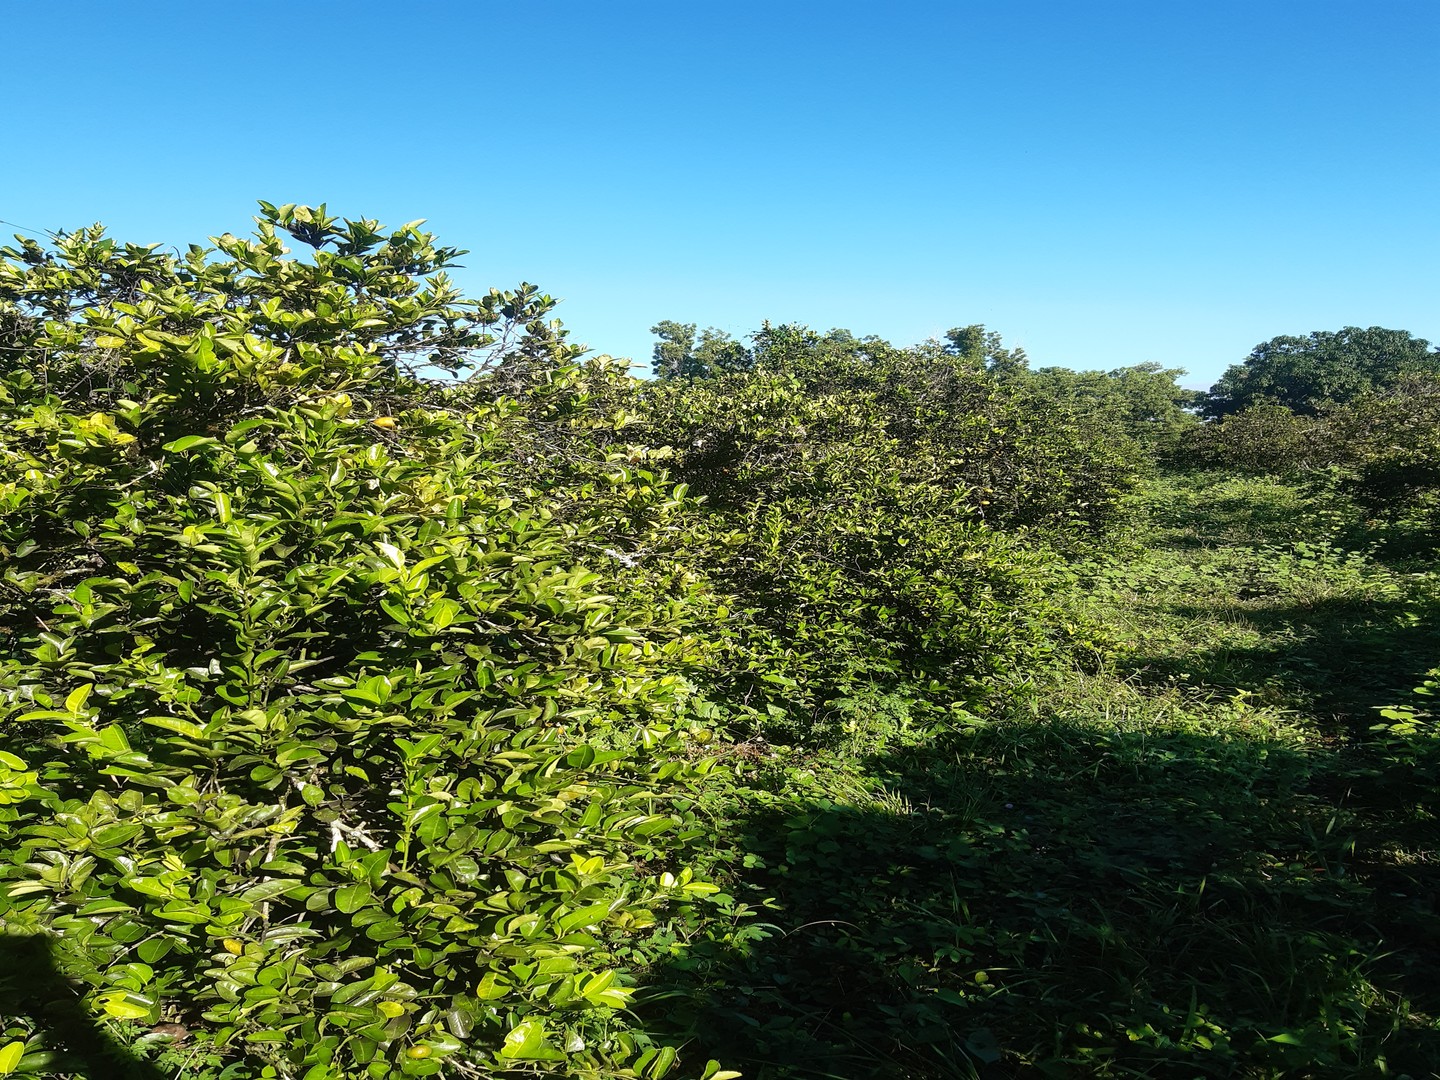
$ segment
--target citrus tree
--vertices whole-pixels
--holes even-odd
[[[677,862],[692,834],[683,793],[709,771],[689,677],[708,649],[695,630],[715,603],[701,582],[627,554],[668,544],[691,508],[682,490],[609,448],[617,367],[603,359],[582,364],[533,286],[463,300],[444,273],[459,255],[419,229],[333,219],[323,209],[263,204],[254,238],[223,236],[181,254],[114,242],[97,227],[0,250],[0,635],[0,828],[0,931],[47,938],[94,1016],[140,1031],[167,1022],[193,1034],[187,1076],[205,1076],[200,1061],[230,1062],[224,1076],[508,1075],[553,1069],[568,1075],[661,1076],[675,1058],[622,1021],[648,941],[667,909],[716,892]],[[5,1064],[21,1076],[76,1069],[73,1041],[23,1015],[3,1018]],[[415,382],[415,371],[450,372],[446,387]],[[286,251],[286,235],[310,249],[302,259]]]

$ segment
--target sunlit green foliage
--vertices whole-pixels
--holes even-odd
[[[1387,389],[1366,392],[1345,403],[1326,406],[1313,415],[1294,412],[1278,404],[1261,404],[1194,429],[1185,434],[1171,460],[1194,466],[1281,477],[1361,508],[1370,515],[1390,523],[1395,535],[1409,534],[1411,544],[1440,540],[1440,376],[1411,375]]]
[[[1133,480],[1132,445],[1119,434],[1109,438],[1051,397],[1032,393],[1026,383],[998,380],[977,360],[936,345],[902,350],[878,339],[769,323],[754,336],[754,371],[700,380],[657,382],[640,395],[649,440],[674,447],[674,470],[710,510],[690,542],[693,555],[719,590],[734,599],[723,676],[711,695],[737,709],[771,739],[824,743],[882,738],[881,731],[945,722],[990,696],[989,682],[997,673],[1045,664],[1056,649],[1056,608],[1042,593],[1053,559],[1027,535],[1053,536],[1103,528],[1117,516],[1120,499]]]
[[[131,1075],[205,1080],[559,1076],[702,1080],[832,1077],[1429,1075],[1440,1069],[1434,978],[1434,661],[1440,653],[1440,585],[1422,536],[1436,521],[1437,392],[1429,376],[1296,411],[1270,402],[1200,425],[1174,372],[1149,364],[1102,374],[1039,369],[980,325],[913,346],[771,322],[744,341],[664,321],[653,382],[572,346],[533,285],[467,300],[445,276],[460,254],[411,224],[393,231],[314,208],[261,204],[258,233],[178,254],[113,242],[97,227],[0,251],[0,1076]]]
[[[257,241],[219,238],[220,258],[193,249],[183,260],[109,242],[97,229],[6,252],[0,494],[7,658],[0,670],[7,769],[4,932],[56,934],[60,960],[99,1014],[122,1020],[184,1020],[228,1051],[294,1076],[435,1075],[451,1057],[488,1069],[561,1061],[567,1074],[645,1067],[658,1051],[613,1019],[633,993],[633,953],[668,901],[715,892],[673,862],[690,825],[674,796],[711,767],[692,746],[691,671],[707,652],[694,627],[712,606],[704,587],[672,566],[639,564],[625,554],[665,540],[687,509],[682,492],[610,455],[595,436],[620,422],[604,409],[605,361],[577,368],[532,289],[460,302],[439,271],[453,256],[411,225],[394,233],[291,208],[265,208]],[[407,364],[474,371],[479,349],[510,341],[484,388],[427,391],[404,376]],[[276,233],[282,227],[319,245],[310,262],[285,257]],[[518,364],[543,364],[517,398],[502,394]]]
[[[1092,443],[1064,409],[1039,410],[964,357],[767,325],[740,362],[645,386],[605,357],[582,363],[532,286],[466,301],[444,275],[458,255],[412,224],[393,231],[305,207],[264,205],[254,240],[225,236],[181,256],[110,241],[99,228],[6,249],[0,268],[0,542],[7,558],[3,599],[6,798],[5,933],[54,937],[56,961],[83,988],[90,1012],[117,1022],[188,1023],[218,1060],[292,1076],[429,1075],[448,1069],[555,1069],[571,1074],[662,1076],[676,1055],[621,1016],[644,970],[669,955],[673,918],[696,931],[700,903],[740,910],[680,862],[704,833],[689,811],[717,737],[759,733],[808,745],[878,746],[912,728],[961,723],[998,673],[1050,661],[1059,611],[1042,593],[1053,559],[1023,537],[1104,527],[1130,479],[1122,448]],[[22,1025],[15,1030],[29,1072],[78,1051]],[[312,249],[297,259],[282,247],[285,234]],[[712,334],[699,351],[729,348]]]
[[[1077,618],[1101,619],[1109,631],[1088,660],[1005,676],[1036,691],[948,730],[833,755],[777,754],[755,762],[730,801],[717,874],[738,897],[764,898],[769,910],[675,965],[664,998],[707,1048],[759,1077],[1172,1076],[1429,1075],[1440,1062],[1440,1001],[1430,974],[1434,877],[1433,720],[1405,700],[1440,647],[1440,578],[1394,568],[1340,542],[1350,522],[1279,482],[1210,475],[1147,482],[1131,530],[1069,563],[1075,588],[1062,592]]]
[[[1407,376],[1440,372],[1440,350],[1432,350],[1428,341],[1415,338],[1407,332],[1376,327],[1347,327],[1337,332],[1317,331],[1304,337],[1280,336],[1256,346],[1243,363],[1229,367],[1206,396],[1202,407],[1208,416],[1223,417],[1260,404],[1275,404],[1303,415],[1312,415],[1325,407],[1346,403],[1368,392],[1388,389]]]
[[[1122,433],[1140,444],[1148,457],[1173,454],[1183,438],[1199,423],[1191,409],[1201,397],[1199,392],[1183,389],[1177,381],[1185,372],[1150,363],[1103,372],[1093,371],[1077,372],[1062,368],[1043,368],[1032,372],[1029,381],[1031,387],[1058,400],[1091,420],[1095,429]]]

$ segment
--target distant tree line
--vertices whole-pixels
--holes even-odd
[[[1208,391],[1189,390],[1178,383],[1185,371],[1151,362],[1101,372],[1054,367],[1032,368],[1024,349],[1005,346],[1000,335],[979,324],[950,329],[942,339],[903,349],[875,337],[860,338],[844,328],[821,333],[800,326],[766,324],[745,343],[720,330],[665,320],[651,329],[659,338],[653,353],[653,372],[661,382],[747,377],[804,371],[811,387],[868,384],[882,399],[927,400],[947,365],[1019,407],[1068,417],[1097,446],[1116,447],[1122,439],[1136,458],[1169,468],[1222,468],[1325,484],[1376,513],[1406,518],[1432,535],[1440,521],[1440,349],[1406,331],[1374,327],[1278,336],[1256,346],[1242,363],[1232,365]],[[963,426],[963,408],[946,421]],[[908,375],[899,376],[894,365],[901,356]]]

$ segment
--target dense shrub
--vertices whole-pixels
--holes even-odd
[[[1420,813],[1423,818],[1433,821],[1440,785],[1440,729],[1437,725],[1433,700],[1440,689],[1440,668],[1427,671],[1421,685],[1413,689],[1413,695],[1409,702],[1379,709],[1381,722],[1371,728],[1380,763],[1376,774],[1385,778],[1391,795]]]
[[[1434,519],[1440,514],[1440,377],[1414,377],[1385,392],[1366,395],[1344,407],[1332,410],[1327,417],[1327,432],[1332,460],[1344,467],[1343,487],[1363,505],[1378,512],[1393,514],[1417,510]]]
[[[650,440],[674,448],[674,470],[711,510],[690,546],[696,563],[735,604],[726,641],[730,656],[713,694],[758,721],[769,736],[835,745],[879,740],[910,724],[948,723],[993,692],[992,676],[1045,664],[1055,648],[1056,610],[1045,594],[1049,564],[1036,538],[1054,539],[1110,525],[1134,476],[1133,445],[1122,436],[1104,437],[1051,395],[1036,393],[1023,380],[999,379],[978,362],[936,345],[907,349],[837,331],[821,336],[798,326],[767,326],[754,336],[754,370],[716,378],[662,381],[639,391]]]
[[[256,242],[227,237],[182,258],[111,243],[97,228],[62,238],[55,249],[7,248],[0,278],[0,546],[5,554],[3,700],[6,851],[0,921],[5,933],[54,935],[62,965],[101,1016],[147,1023],[178,1021],[285,1076],[430,1075],[452,1059],[489,1072],[558,1063],[570,1075],[656,1066],[658,1053],[614,1020],[629,998],[638,947],[666,901],[713,892],[675,865],[688,827],[673,794],[710,767],[690,752],[692,686],[686,677],[707,649],[693,631],[712,603],[695,579],[626,554],[666,540],[686,506],[681,491],[608,455],[590,435],[620,422],[598,405],[614,370],[576,367],[533,289],[462,303],[438,272],[454,255],[411,226],[393,233],[292,208],[266,208]],[[492,327],[512,335],[498,370],[470,390],[425,391],[403,376],[405,362],[472,370]],[[48,1069],[45,1043],[16,1018],[6,1036],[23,1044],[22,1072]],[[310,262],[286,257],[275,233],[281,226],[318,247]]]
[[[1185,371],[1148,363],[1107,371],[1073,371],[1061,368],[1043,368],[1028,374],[1029,388],[1057,400],[1088,420],[1093,431],[1116,430],[1133,440],[1151,457],[1171,455],[1199,422],[1191,409],[1202,395],[1179,386],[1178,379]]]
[[[790,375],[766,375],[720,380],[674,392],[663,386],[646,392],[655,422],[681,450],[677,469],[707,500],[711,511],[690,538],[689,556],[734,604],[725,641],[729,661],[719,667],[713,694],[743,714],[757,716],[769,736],[824,741],[847,737],[841,716],[852,703],[903,693],[905,723],[913,709],[932,722],[934,701],[958,707],[982,694],[984,676],[1012,665],[1039,662],[1048,648],[1043,555],[985,525],[971,489],[935,481],[936,463],[892,437],[873,398],[809,393]]]
[[[1314,417],[1299,415],[1282,405],[1260,404],[1191,430],[1172,460],[1176,465],[1229,470],[1248,475],[1298,476],[1328,464],[1329,452],[1321,422]]]
[[[877,749],[906,727],[967,725],[1001,676],[1020,682],[1065,643],[1049,546],[1112,526],[1135,476],[1135,444],[1088,410],[997,366],[998,338],[897,349],[877,339],[767,325],[748,348],[674,324],[674,378],[643,384],[605,356],[583,362],[533,285],[465,300],[444,275],[459,255],[413,225],[390,231],[307,207],[262,205],[258,234],[176,254],[110,241],[98,227],[0,250],[0,710],[0,820],[10,841],[0,862],[0,935],[47,941],[91,1014],[131,1028],[178,1023],[195,1035],[187,1076],[350,1078],[407,1075],[665,1076],[677,1058],[626,1017],[636,986],[716,910],[733,917],[736,902],[693,874],[699,785],[717,772],[708,747],[755,732],[812,746]],[[77,1040],[6,1016],[0,1062],[23,1073],[80,1069]],[[311,249],[292,258],[282,235]]]
[[[1172,464],[1279,477],[1354,505],[1359,513],[1433,533],[1440,514],[1440,377],[1415,375],[1390,388],[1365,393],[1345,403],[1328,406],[1315,415],[1301,415],[1277,404],[1259,405],[1198,427],[1185,439]]]
[[[766,325],[753,336],[752,374],[653,387],[648,408],[661,434],[681,451],[679,470],[692,485],[705,483],[711,497],[731,499],[737,482],[753,494],[757,463],[763,460],[765,475],[778,474],[788,461],[803,470],[807,455],[833,437],[821,416],[894,442],[888,461],[904,482],[943,488],[967,501],[975,518],[997,527],[1056,533],[1076,529],[1102,529],[1116,520],[1124,493],[1134,484],[1139,457],[1136,444],[1097,413],[1028,379],[1002,378],[987,369],[983,360],[935,342],[900,349],[876,337],[859,338],[841,329],[823,335],[796,325]],[[785,429],[776,393],[812,413]],[[770,405],[727,409],[718,403],[735,394],[756,395]],[[692,396],[697,404],[673,405]]]

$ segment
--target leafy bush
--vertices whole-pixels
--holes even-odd
[[[679,469],[695,489],[718,499],[742,481],[754,492],[761,461],[768,476],[788,467],[804,474],[812,451],[834,435],[834,424],[892,440],[890,465],[906,483],[942,488],[967,500],[976,519],[1001,528],[1060,533],[1076,529],[1100,530],[1117,521],[1123,496],[1136,482],[1137,446],[1103,417],[1033,380],[1002,377],[984,366],[1003,351],[995,339],[964,353],[957,351],[969,339],[959,330],[950,346],[931,341],[905,350],[874,337],[859,338],[841,329],[821,335],[802,326],[765,324],[753,337],[753,372],[681,385],[665,382],[647,393],[645,411],[681,455]],[[776,395],[807,411],[786,427]],[[739,393],[765,403],[758,407],[740,402],[729,411],[717,402]],[[682,404],[693,394],[698,405]]]
[[[1440,689],[1440,668],[1429,670],[1420,686],[1414,688],[1411,703],[1387,706],[1379,710],[1383,722],[1372,727],[1380,758],[1377,775],[1383,776],[1392,797],[1409,801],[1421,821],[1432,821],[1440,792],[1440,732],[1432,702]]]
[[[1190,410],[1202,395],[1177,385],[1182,369],[1166,369],[1152,362],[1104,372],[1046,368],[1031,372],[1028,382],[1033,389],[1066,404],[1089,421],[1094,429],[1119,431],[1135,441],[1150,456],[1171,456],[1184,438],[1199,422]]]
[[[0,700],[4,707],[4,932],[54,935],[63,965],[99,1014],[123,1021],[177,1021],[280,1076],[437,1075],[449,1061],[488,1073],[558,1068],[570,1075],[660,1075],[674,1057],[617,1020],[664,905],[715,892],[675,863],[693,830],[676,795],[712,767],[695,753],[691,681],[707,649],[694,630],[714,604],[697,580],[625,554],[665,539],[687,511],[683,491],[612,456],[590,436],[620,423],[602,407],[616,373],[602,361],[580,368],[533,288],[461,302],[440,272],[457,255],[411,225],[385,236],[373,222],[337,222],[318,210],[264,205],[256,241],[223,237],[180,258],[109,241],[97,227],[60,238],[52,252],[24,242],[0,261],[0,547],[6,558]],[[23,1050],[22,1073],[64,1067],[65,1045],[48,1045],[17,1018],[5,1031]],[[483,375],[468,389],[428,390],[406,378],[407,364]],[[282,228],[317,248],[309,262],[285,257]]]
[[[1342,485],[1362,506],[1389,515],[1418,511],[1433,522],[1440,521],[1440,377],[1412,377],[1390,391],[1368,395],[1330,413],[1327,417],[1332,456],[1343,468]]]
[[[533,285],[466,300],[444,274],[458,256],[413,223],[394,231],[304,207],[261,204],[258,233],[177,254],[111,241],[98,227],[0,250],[0,635],[0,819],[11,842],[0,860],[0,941],[42,942],[83,997],[83,1009],[145,1048],[178,1027],[192,1034],[185,1075],[353,1080],[391,1075],[665,1077],[679,1057],[635,1022],[631,999],[700,938],[740,941],[750,909],[696,874],[729,845],[709,818],[731,780],[714,762],[763,754],[732,743],[749,734],[857,755],[888,751],[938,729],[980,730],[974,711],[1025,685],[1089,631],[1080,605],[1055,594],[1077,578],[1055,556],[1120,524],[1144,454],[1105,408],[1027,374],[1023,355],[976,326],[908,350],[874,339],[768,323],[747,346],[667,322],[667,379],[644,384],[607,356],[583,360]],[[29,1074],[86,1069],[82,1034],[42,1029],[32,1008],[0,1023],[0,1069]],[[1341,555],[1293,547],[1329,574]],[[706,1080],[736,1076],[708,1062]],[[292,258],[283,235],[311,249]]]
[[[1192,430],[1173,459],[1178,464],[1201,468],[1230,470],[1250,475],[1298,476],[1328,464],[1329,454],[1322,421],[1295,413],[1283,406],[1275,404],[1259,404]]]
[[[1440,516],[1440,378],[1414,374],[1388,389],[1365,393],[1345,403],[1327,406],[1314,415],[1302,415],[1276,404],[1258,405],[1199,427],[1185,440],[1173,463],[1191,467],[1232,470],[1251,475],[1269,475],[1307,486],[1317,495],[1350,505],[1358,516],[1374,518],[1385,541],[1404,540],[1410,548],[1425,537],[1433,545]]]
[[[1023,525],[1051,536],[1113,517],[1129,473],[1110,444],[1087,444],[1066,461],[1061,455],[1082,439],[1063,413],[1027,409],[1030,398],[949,357],[895,350],[881,342],[772,326],[757,336],[758,370],[747,375],[646,386],[640,393],[652,440],[675,448],[675,471],[711,509],[688,543],[692,564],[734,602],[726,655],[709,695],[757,721],[769,738],[849,745],[862,727],[879,739],[908,725],[944,724],[991,693],[990,676],[1045,663],[1053,651],[1057,611],[1045,593],[1051,562],[1018,528]],[[855,718],[861,714],[892,717],[878,726]],[[1016,532],[998,532],[993,523],[1018,527]]]

